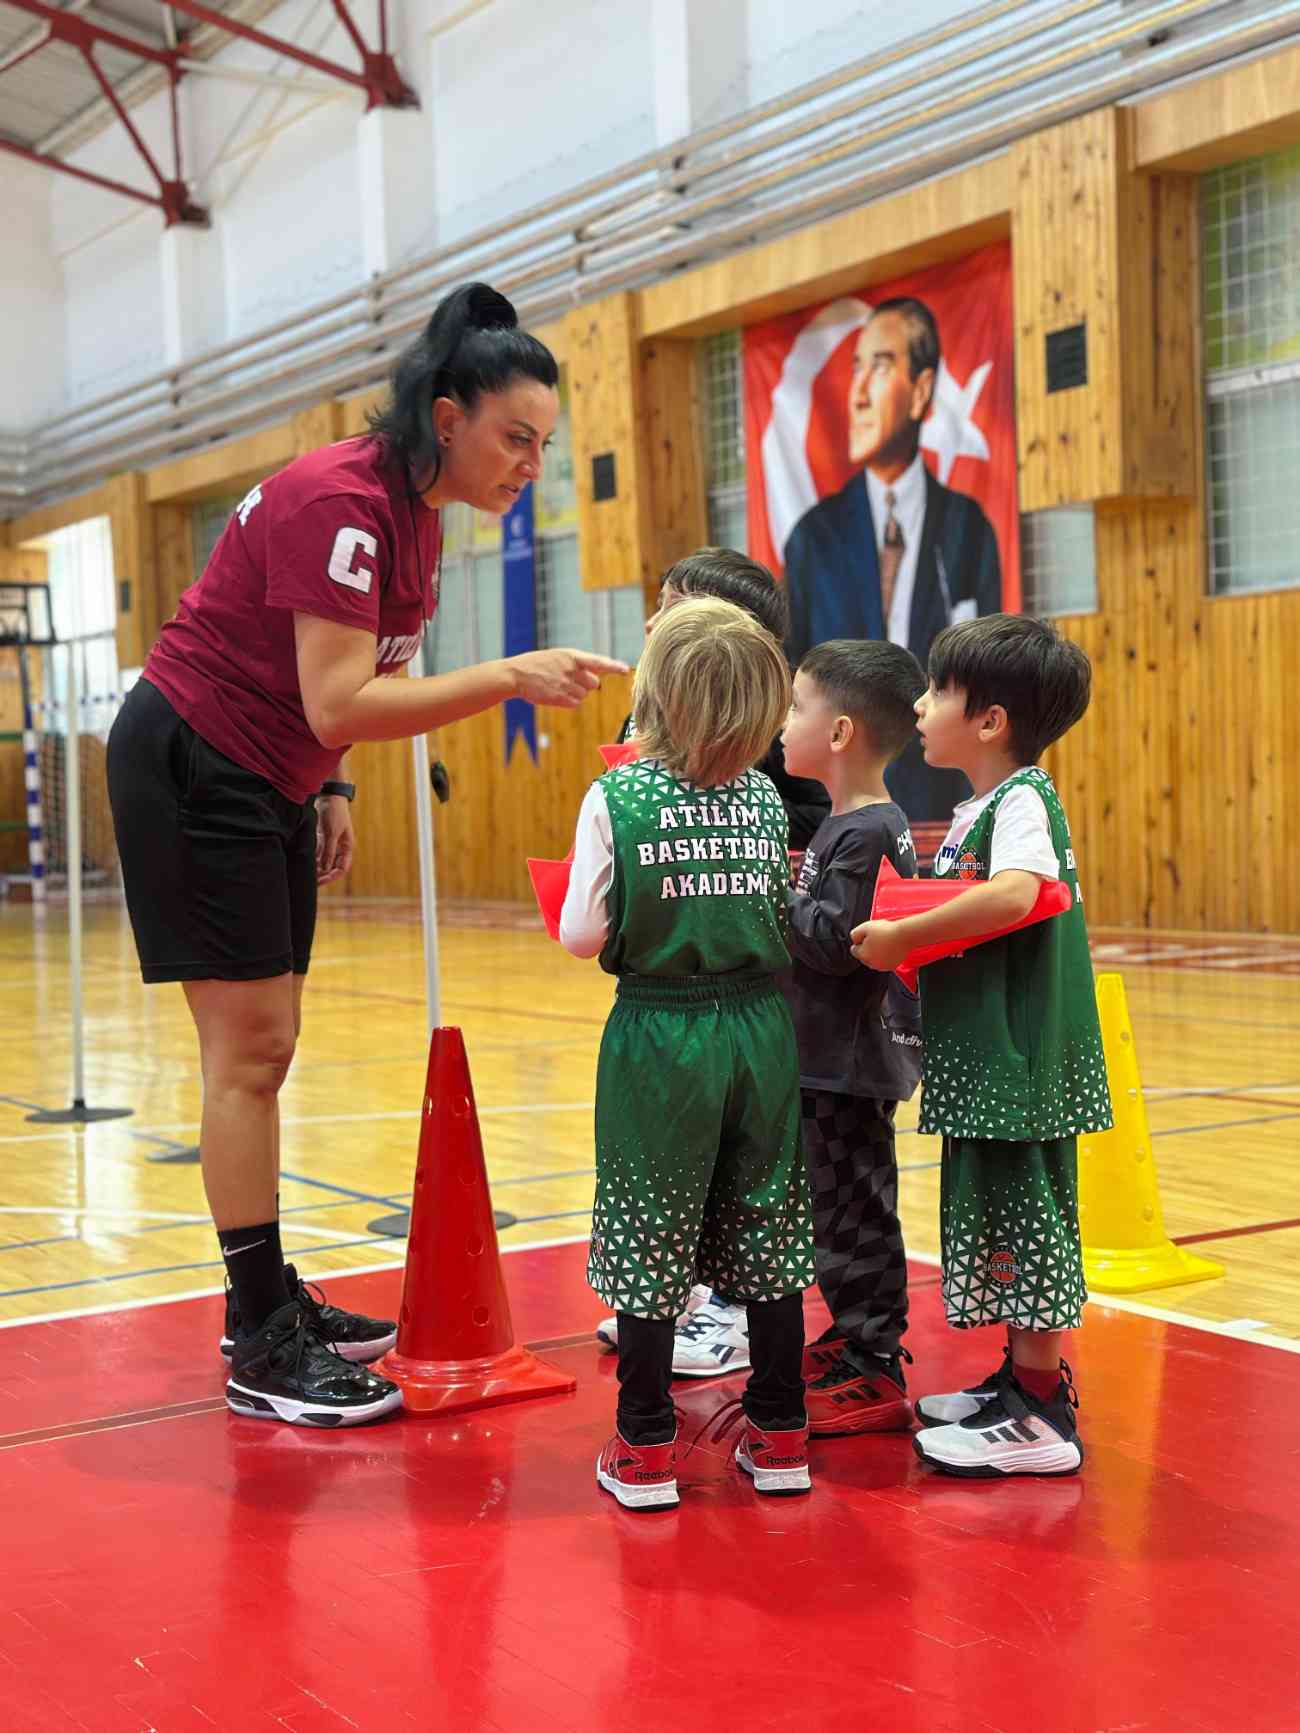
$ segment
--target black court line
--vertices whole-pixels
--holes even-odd
[[[0,1291],[0,1299],[110,1284],[133,1279],[146,1279],[160,1275],[212,1269],[224,1269],[224,1259],[218,1258],[140,1270],[129,1270],[53,1283],[36,1285]],[[334,1242],[323,1246],[318,1243],[295,1249],[286,1248],[286,1255],[300,1264],[314,1254],[366,1246],[391,1246],[392,1240],[371,1236],[348,1241]],[[347,1271],[339,1271],[332,1274],[343,1275]]]

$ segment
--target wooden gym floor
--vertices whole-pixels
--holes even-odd
[[[1225,1278],[1131,1302],[1092,1304],[1075,1349],[1087,1461],[1081,1477],[1000,1484],[946,1480],[921,1468],[905,1435],[818,1442],[810,1498],[757,1501],[714,1423],[744,1380],[679,1381],[681,1510],[644,1516],[621,1511],[593,1486],[592,1463],[611,1426],[615,1362],[591,1337],[602,1308],[582,1281],[590,1195],[592,1066],[611,983],[552,947],[529,916],[451,909],[443,925],[444,1018],[465,1028],[497,1205],[517,1219],[500,1234],[518,1336],[577,1377],[577,1392],[437,1421],[408,1413],[376,1427],[323,1435],[229,1416],[221,1390],[219,1268],[190,1151],[200,1109],[195,1052],[179,989],[141,987],[121,909],[108,902],[87,910],[87,1100],[133,1107],[134,1117],[78,1130],[29,1125],[32,1107],[66,1105],[69,1079],[65,921],[10,907],[0,921],[0,1508],[6,1515],[0,1594],[0,1728],[5,1733],[393,1733],[642,1733],[743,1723],[749,1733],[793,1733],[815,1719],[909,1733],[1245,1733],[1296,1726],[1297,1459],[1290,1421],[1300,1395],[1294,1132],[1300,1120],[1300,946],[1097,934],[1099,962],[1123,969],[1143,1068],[1170,1232],[1223,1258]],[[403,1203],[411,1177],[426,1049],[418,925],[412,909],[331,904],[322,923],[300,1055],[284,1095],[285,1246],[343,1305],[394,1315],[403,1246],[372,1226]],[[909,1129],[901,1139],[917,1392],[970,1382],[998,1358],[994,1333],[946,1329],[935,1271],[936,1148]],[[816,1293],[807,1302],[812,1330],[826,1321]]]
[[[219,1285],[220,1267],[192,1158],[201,1107],[196,1045],[179,987],[141,985],[122,907],[111,900],[86,908],[86,1098],[91,1106],[130,1106],[132,1117],[78,1129],[29,1125],[32,1108],[66,1106],[71,1094],[66,917],[58,905],[39,918],[26,906],[0,904],[0,1321],[200,1294]],[[1137,1299],[1175,1317],[1212,1321],[1243,1335],[1300,1341],[1300,1200],[1296,1181],[1300,1099],[1300,942],[1096,933],[1097,966],[1120,969],[1127,985],[1169,1233],[1208,1250],[1227,1266],[1224,1278]],[[411,1183],[426,1051],[420,928],[410,905],[326,902],[306,996],[303,1041],[282,1098],[285,1244],[309,1277],[400,1262],[404,1246],[371,1226],[401,1208]],[[592,1186],[591,1112],[595,1054],[613,983],[549,942],[529,911],[453,906],[442,921],[443,1019],[465,1030],[496,1206],[517,1219],[500,1234],[506,1248],[586,1233]],[[915,1102],[900,1111],[904,1227],[912,1256],[937,1254],[937,1141],[915,1134]]]

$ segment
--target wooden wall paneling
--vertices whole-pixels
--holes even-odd
[[[327,400],[291,416],[291,435],[296,457],[333,443],[344,437],[343,428],[343,405],[335,400]]]
[[[48,557],[43,548],[0,546],[0,583],[48,584]],[[0,524],[0,530],[9,527]]]
[[[107,515],[110,509],[109,488],[106,483],[78,494],[20,515],[10,523],[10,545],[17,547],[40,540],[56,531],[97,516]]]
[[[1013,147],[1013,261],[1021,508],[1028,511],[1120,493],[1121,403],[1118,350],[1117,124],[1114,111],[1103,110],[1032,136]],[[1087,327],[1088,384],[1050,394],[1047,390],[1045,347],[1048,334],[1082,323]]]
[[[1198,456],[1192,441],[1194,266],[1195,187],[1177,176],[1168,181],[1134,173],[1131,112],[1106,108],[1035,135],[1011,151],[1016,195],[1013,235],[1021,505],[1026,510],[1111,497],[1193,496]],[[1080,324],[1086,327],[1088,378],[1084,385],[1047,391],[1046,345],[1049,335]]]
[[[1176,797],[1174,802],[1172,863],[1173,903],[1167,925],[1203,931],[1208,927],[1207,884],[1213,867],[1206,846],[1206,816],[1211,800],[1217,808],[1217,792],[1211,795],[1208,772],[1215,708],[1207,696],[1206,610],[1201,511],[1195,507],[1171,510],[1171,540],[1177,547],[1183,579],[1175,591],[1173,665],[1163,693],[1171,711],[1175,754]]]
[[[1240,711],[1240,725],[1250,745],[1251,760],[1249,833],[1250,845],[1249,885],[1256,926],[1263,931],[1279,931],[1284,907],[1280,863],[1296,861],[1294,826],[1290,819],[1285,784],[1287,745],[1286,714],[1289,708],[1285,649],[1295,652],[1285,641],[1285,598],[1277,593],[1260,598],[1254,613],[1253,680]],[[1291,781],[1296,784],[1295,761],[1291,760]]]
[[[1220,165],[1279,150],[1300,141],[1300,46],[1293,46],[1190,82],[1139,104],[1136,109],[1135,163],[1148,170],[1201,173]]]
[[[378,409],[384,401],[386,394],[384,387],[371,388],[343,399],[339,405],[339,438],[347,438],[356,436],[368,431],[370,413]]]
[[[851,211],[717,261],[663,279],[639,292],[642,336],[699,336],[770,317],[966,254],[1010,233],[1011,182],[1009,158],[1001,154],[915,187],[865,204]]]
[[[1142,174],[1133,170],[1133,110],[1115,111],[1118,238],[1119,348],[1118,363],[1121,395],[1122,492],[1132,497],[1157,496],[1191,498],[1197,490],[1196,470],[1201,456],[1193,445],[1197,293],[1195,233],[1199,219],[1196,182],[1190,177]]]
[[[1222,725],[1213,727],[1212,783],[1223,792],[1218,825],[1207,829],[1203,844],[1212,855],[1210,892],[1212,921],[1215,930],[1250,926],[1248,877],[1264,863],[1254,861],[1249,842],[1251,753],[1243,704],[1249,689],[1247,673],[1253,614],[1257,604],[1250,598],[1220,600],[1211,610],[1211,661],[1209,685],[1216,717],[1222,717]]]
[[[347,774],[358,788],[353,817],[357,838],[355,866],[338,888],[351,897],[403,897],[419,895],[418,857],[416,852],[413,757],[409,740],[369,742],[354,746],[348,756]]]
[[[119,667],[141,667],[156,635],[158,606],[152,523],[146,500],[146,477],[140,472],[130,472],[114,477],[106,487],[108,514],[110,518],[116,601],[115,632]]]
[[[643,436],[647,447],[650,493],[649,521],[650,555],[645,584],[647,610],[654,611],[661,575],[669,566],[708,541],[708,509],[703,420],[699,376],[699,350],[697,342],[655,337],[642,345],[644,404]]]
[[[182,500],[193,503],[219,498],[253,485],[279,470],[296,456],[293,423],[289,421],[220,444],[154,468],[147,473],[147,496],[150,503]]]
[[[174,614],[181,595],[194,581],[197,575],[194,563],[194,536],[190,505],[168,503],[151,506],[154,543],[156,615],[153,631],[154,639],[162,625]]]
[[[652,560],[649,525],[649,468],[643,424],[643,381],[639,355],[636,298],[630,294],[618,294],[573,311],[567,316],[569,404],[578,511],[579,558],[584,589],[619,587],[634,579],[645,585]],[[611,498],[594,498],[593,461],[599,458],[613,459],[616,490]]]

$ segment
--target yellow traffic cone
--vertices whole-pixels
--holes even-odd
[[[1115,972],[1098,975],[1096,989],[1104,1051],[1113,1106],[1114,1128],[1080,1137],[1079,1145],[1079,1212],[1086,1282],[1091,1291],[1126,1294],[1223,1276],[1223,1265],[1178,1248],[1166,1235],[1136,1054],[1122,977]]]

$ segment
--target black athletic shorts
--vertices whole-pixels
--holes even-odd
[[[142,679],[130,690],[106,746],[108,785],[129,913],[145,982],[260,979],[307,971],[316,917],[316,824],[314,803],[294,803],[257,774],[235,764],[193,731],[156,687]]]

